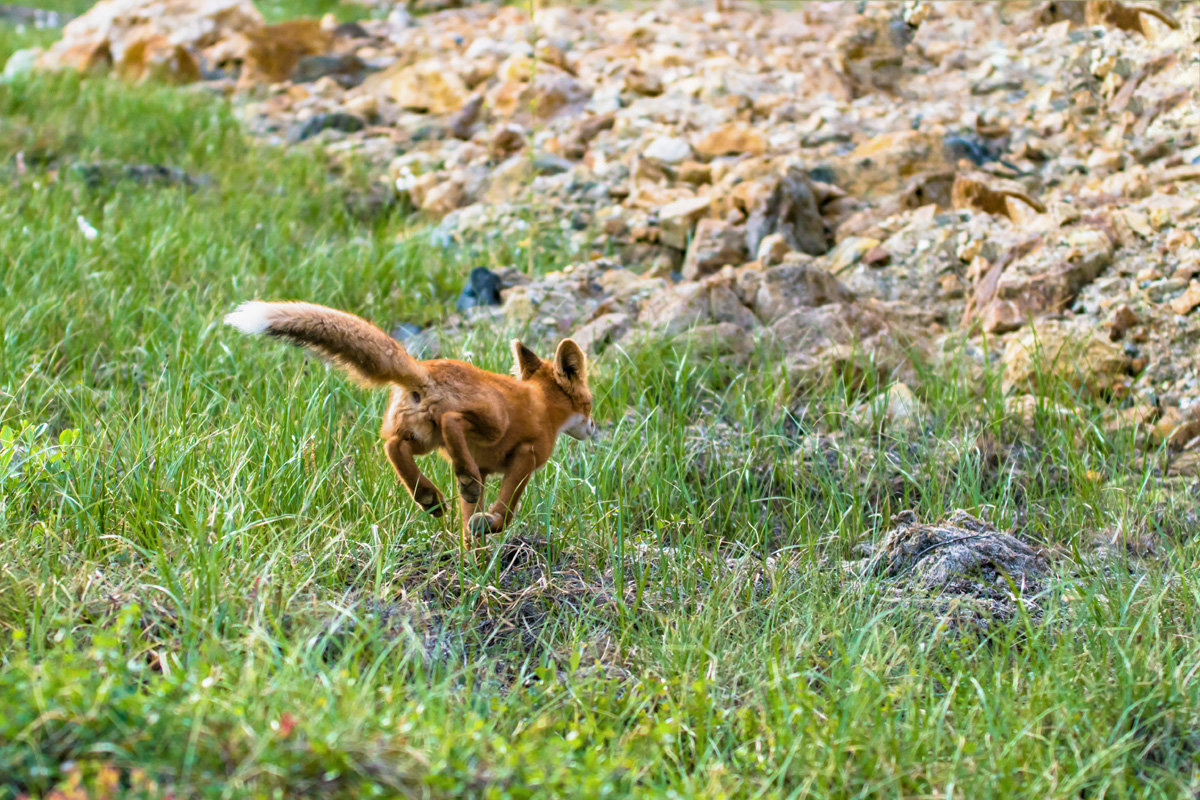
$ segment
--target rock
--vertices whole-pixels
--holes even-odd
[[[1141,403],[1133,406],[1113,410],[1111,414],[1105,414],[1104,418],[1103,427],[1106,432],[1113,434],[1131,431],[1139,434],[1152,425],[1162,416],[1160,410],[1156,407],[1147,403]]]
[[[745,230],[722,220],[704,219],[698,223],[683,266],[683,274],[686,280],[694,280],[713,273],[727,265],[738,265],[745,262],[747,254]]]
[[[772,323],[770,327],[776,341],[790,351],[803,349],[812,350],[834,345],[858,345],[869,354],[872,342],[881,336],[891,334],[895,322],[871,305],[852,302],[833,302],[818,305],[796,307]],[[903,346],[907,337],[897,328],[897,346]]]
[[[571,338],[586,352],[590,354],[599,354],[612,341],[618,338],[629,329],[632,323],[632,317],[628,314],[617,312],[611,312],[600,316],[585,325],[572,334]]]
[[[501,304],[501,292],[502,282],[498,275],[485,267],[481,266],[472,269],[467,282],[455,303],[458,311],[463,312],[478,306],[493,306]]]
[[[1110,319],[1109,326],[1109,336],[1110,340],[1115,341],[1121,340],[1125,335],[1128,330],[1139,324],[1139,319],[1136,313],[1127,305],[1120,305],[1113,313]]]
[[[868,429],[877,432],[912,432],[919,429],[929,414],[924,406],[907,385],[903,383],[897,383],[889,387],[883,392],[870,400],[858,404],[850,413],[851,422],[855,427]]]
[[[538,119],[548,119],[571,107],[581,105],[590,97],[591,91],[587,86],[566,72],[547,67],[539,71],[529,82],[512,84],[507,92],[498,90],[492,93],[490,105],[501,115],[510,116],[518,113],[527,114]]]
[[[15,51],[9,58],[6,63],[0,80],[7,82],[20,75],[24,75],[32,70],[44,52],[41,48],[30,48]]]
[[[731,323],[747,331],[760,327],[754,314],[742,303],[725,276],[715,276],[702,283],[707,288],[709,305],[708,310],[709,318],[717,323]]]
[[[541,150],[536,150],[532,157],[530,165],[534,175],[555,175],[570,171],[574,165],[568,160],[560,156]]]
[[[367,84],[379,86],[388,98],[403,108],[415,111],[441,114],[460,110],[467,100],[469,93],[461,78],[445,63],[433,59],[412,65],[389,69],[369,79]]]
[[[444,216],[466,204],[468,199],[462,182],[453,178],[439,176],[439,180],[427,190],[419,205],[422,210],[438,217]]]
[[[669,335],[673,335],[696,326],[724,322],[733,324],[745,330],[751,330],[757,326],[757,321],[752,313],[741,304],[726,280],[719,275],[705,281],[687,282],[665,287],[647,298],[641,307],[638,317],[638,323]]]
[[[239,84],[245,86],[261,83],[277,83],[287,79],[303,58],[324,53],[332,45],[332,37],[316,19],[296,19],[272,25],[266,25],[244,33],[247,42]]]
[[[1200,403],[1185,411],[1177,406],[1170,406],[1164,409],[1161,418],[1153,427],[1151,433],[1152,441],[1158,444],[1165,444],[1173,450],[1182,450],[1200,435]]]
[[[1003,380],[1006,391],[1028,389],[1036,393],[1044,389],[1046,379],[1061,381],[1074,390],[1098,397],[1113,396],[1127,385],[1130,358],[1122,348],[1089,327],[1047,321],[1010,339],[1002,354]]]
[[[530,182],[533,178],[533,171],[530,159],[526,156],[519,154],[509,158],[502,163],[493,171],[490,184],[487,189],[484,198],[486,202],[496,204],[511,201],[527,193]]]
[[[916,31],[916,26],[911,19],[907,20],[884,4],[877,13],[861,13],[844,23],[843,30],[832,42],[832,67],[845,99],[852,100],[876,91],[896,92],[902,79],[906,53]]]
[[[1015,621],[1025,614],[1040,615],[1039,599],[1049,575],[1049,564],[1045,556],[1021,540],[961,510],[953,512],[943,524],[920,524],[914,512],[904,512],[893,518],[894,527],[878,546],[866,546],[870,557],[845,565],[854,577],[892,580],[896,601],[912,603],[929,615],[938,628],[968,626],[986,631],[994,624]]]
[[[480,93],[474,95],[453,114],[447,122],[450,133],[456,138],[463,140],[470,139],[475,125],[484,106],[484,95]],[[517,149],[523,144],[523,135],[520,144]]]
[[[143,186],[183,186],[191,190],[213,185],[213,179],[207,175],[192,175],[179,168],[160,164],[81,163],[72,165],[73,171],[77,173],[89,189],[112,188],[118,181],[127,180]]]
[[[763,273],[754,293],[752,308],[757,316],[767,325],[775,322],[799,307],[815,307],[833,303],[850,303],[854,295],[834,277],[810,261],[797,264],[787,264],[767,270]]]
[[[291,143],[298,143],[314,136],[326,130],[335,130],[347,133],[355,132],[361,130],[365,127],[364,121],[358,117],[350,114],[335,112],[317,114],[304,121],[293,126],[287,134],[287,140]]]
[[[882,268],[887,266],[891,263],[892,257],[891,253],[885,248],[877,246],[870,249],[862,256],[862,262],[869,267],[878,268]]]
[[[658,211],[658,222],[660,230],[659,241],[663,244],[681,250],[687,249],[688,245],[687,240],[696,222],[711,206],[711,199],[704,197],[693,197],[677,200],[661,207]]]
[[[413,357],[423,360],[437,357],[438,343],[435,329],[423,329],[419,326],[412,323],[403,323],[392,330],[391,336],[401,342]]]
[[[899,381],[908,383],[918,378],[913,361],[929,360],[929,340],[940,330],[922,310],[879,303],[870,299],[851,302],[837,302],[815,307],[799,307],[774,322],[770,327],[774,340],[788,351],[785,363],[792,387],[817,386],[832,376],[840,380],[843,386],[855,392],[861,392],[880,382]]]
[[[518,125],[512,124],[504,124],[497,127],[492,134],[488,142],[489,152],[496,158],[505,158],[522,149],[526,143],[526,131]]]
[[[363,203],[369,216],[402,196],[430,214],[448,214],[435,231],[440,245],[486,252],[501,242],[554,232],[566,252],[608,250],[627,264],[663,277],[649,282],[587,263],[525,291],[531,329],[556,336],[613,312],[638,319],[647,296],[679,277],[692,238],[687,277],[724,281],[696,297],[698,326],[721,325],[715,316],[763,315],[754,334],[777,339],[796,374],[833,371],[853,381],[914,369],[890,335],[919,338],[925,326],[901,306],[1002,334],[1049,315],[1062,315],[1128,348],[1139,391],[1169,404],[1196,395],[1200,317],[1196,223],[1200,205],[1200,119],[1187,33],[1162,30],[1150,41],[1103,29],[1030,29],[1027,13],[999,13],[989,4],[777,4],[768,15],[747,7],[709,18],[684,3],[674,12],[579,2],[540,10],[535,23],[514,4],[471,4],[467,11],[413,17],[417,4],[375,0],[359,24],[301,21],[294,28],[267,26],[248,0],[105,0],[98,9],[123,9],[117,20],[88,15],[104,34],[63,43],[62,61],[80,70],[112,71],[133,80],[193,80],[201,70],[209,92],[254,88],[231,106],[252,132],[314,141],[334,159],[385,165],[399,193]],[[838,297],[806,298],[810,286],[784,286],[774,269],[840,270]],[[179,21],[219,7],[242,8],[250,22],[219,21],[212,36]],[[1027,215],[1001,191],[1006,184],[1046,203],[1052,213]],[[11,160],[18,174],[40,166],[45,148],[29,146]],[[893,96],[829,103],[829,89],[852,95],[889,90]],[[956,204],[954,186],[960,175],[981,186]],[[31,54],[12,59],[10,74],[27,68]],[[397,103],[388,84],[402,78],[403,99]],[[909,21],[928,15],[915,39]]]
[[[712,169],[711,165],[692,161],[685,161],[679,165],[678,172],[679,180],[689,184],[697,185],[710,183],[712,179]]]
[[[194,56],[181,45],[171,43],[165,36],[155,35],[134,41],[126,49],[122,58],[117,64],[117,72],[123,79],[137,83],[152,81],[168,83],[189,83],[199,80],[201,76],[200,68]]]
[[[622,294],[646,282],[644,278],[631,270],[620,267],[615,267],[604,271],[596,278],[596,282],[606,294],[611,295]]]
[[[1185,292],[1173,299],[1170,303],[1171,309],[1177,314],[1182,316],[1188,314],[1200,305],[1200,281],[1193,280],[1188,286]]]
[[[624,85],[625,90],[641,95],[650,96],[656,96],[663,93],[664,85],[661,77],[656,74],[646,72],[635,67],[626,71]]]
[[[737,124],[728,124],[711,131],[695,142],[695,151],[700,157],[707,160],[728,155],[760,155],[766,151],[766,142],[762,134],[752,128]]]
[[[746,227],[747,243],[750,250],[756,252],[762,241],[771,234],[780,233],[790,249],[813,255],[820,255],[828,251],[831,240],[817,205],[813,184],[801,168],[794,165],[786,170],[782,176],[772,177],[759,193],[766,199],[749,209]]]
[[[590,292],[587,285],[572,281],[557,281],[547,276],[542,282],[526,285],[516,286],[504,292],[504,314],[509,321],[519,325],[535,324],[543,328],[551,328],[558,336],[574,328],[580,319],[586,318],[595,312],[599,304],[599,297]]]
[[[721,322],[713,324],[700,325],[677,334],[672,339],[676,344],[687,349],[696,356],[713,358],[730,355],[744,357],[753,353],[755,346],[754,338],[747,330],[731,322]]]
[[[366,64],[356,55],[351,53],[337,55],[328,55],[324,54],[308,55],[299,58],[289,77],[294,82],[305,83],[314,82],[324,77],[336,77],[340,85],[347,88],[360,84],[367,70]]]
[[[832,274],[837,275],[855,265],[871,250],[878,247],[880,243],[877,239],[862,237],[848,237],[840,242],[829,254],[829,270]]]
[[[771,323],[770,328],[774,341],[791,353],[798,351],[814,352],[848,338],[843,332],[848,330],[846,323],[850,313],[850,304],[838,304],[827,306],[796,306]]]
[[[580,121],[563,141],[563,153],[566,157],[574,159],[582,159],[587,152],[589,145],[601,132],[612,129],[615,123],[615,114],[610,112],[603,114],[592,114]]]
[[[0,21],[11,23],[18,26],[26,26],[41,29],[62,27],[71,19],[71,15],[49,10],[18,5],[0,5]]]
[[[762,266],[767,267],[775,266],[781,263],[790,249],[783,235],[779,233],[773,233],[764,237],[757,248],[756,259]]]
[[[690,144],[684,139],[680,137],[657,137],[643,152],[644,156],[669,164],[679,164],[692,157],[692,150]]]
[[[986,331],[997,333],[1017,329],[1029,319],[1045,313],[1061,310],[1071,303],[1082,288],[1093,281],[1111,263],[1114,251],[1114,241],[1101,230],[1085,228],[1072,230],[1034,249],[1027,255],[1018,259],[998,279],[994,296],[982,309],[983,326]]]
[[[1004,398],[1004,411],[1007,418],[1014,421],[1027,430],[1035,427],[1037,417],[1039,413],[1058,421],[1066,421],[1074,413],[1070,408],[1030,394],[1023,394]]]
[[[852,195],[875,196],[899,192],[918,173],[936,173],[954,165],[947,162],[943,141],[935,134],[914,129],[880,134],[863,143],[850,153],[834,160],[837,186]]]
[[[352,115],[365,119],[375,119],[378,115],[378,100],[373,94],[359,94],[347,98],[345,105],[345,111]]]
[[[191,66],[198,62],[203,50],[230,38],[249,35],[264,28],[263,18],[250,0],[101,0],[87,12],[68,23],[63,29],[63,37],[38,58],[37,66],[49,69],[72,69],[84,72],[123,63],[131,47],[136,60],[144,57],[148,43],[156,43],[153,49],[161,55],[165,46],[186,50],[189,60],[173,56],[187,73],[176,75],[180,79],[191,78]],[[142,74],[130,64],[131,73]]]

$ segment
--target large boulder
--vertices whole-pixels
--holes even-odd
[[[793,164],[781,175],[772,179],[764,200],[751,207],[746,225],[746,241],[750,252],[757,252],[763,240],[773,234],[780,234],[790,249],[813,255],[822,255],[830,249],[832,237],[820,212],[812,183],[801,167]]]
[[[750,310],[742,304],[732,285],[732,278],[727,272],[696,282],[685,282],[665,287],[647,298],[640,308],[638,322],[643,326],[668,334],[676,334],[697,326],[718,323],[730,323],[744,330],[752,330],[758,326],[758,321]]]
[[[1037,248],[1004,270],[996,282],[992,296],[980,309],[984,329],[995,334],[1017,329],[1031,318],[1065,309],[1076,297],[1082,288],[1093,281],[1112,263],[1116,243],[1105,231],[1092,228],[1080,228],[1069,231]]]
[[[1121,346],[1093,328],[1048,320],[1010,339],[1001,357],[1004,366],[1003,381],[1006,389],[1039,391],[1046,386],[1044,379],[1064,382],[1073,389],[1095,397],[1112,395],[1127,385],[1131,360]]]
[[[139,78],[155,68],[167,71],[170,78],[190,80],[200,77],[196,65],[204,51],[230,38],[254,34],[264,27],[263,17],[250,0],[100,0],[92,9],[64,26],[62,39],[50,47],[38,60],[38,67],[50,69],[72,69],[85,72],[114,67]]]
[[[763,271],[757,277],[749,273],[743,281],[744,291],[752,290],[752,298],[747,298],[758,317],[766,324],[771,324],[800,307],[811,308],[833,303],[849,303],[855,296],[837,278],[820,268],[811,258],[797,263],[788,263]]]
[[[383,91],[384,95],[401,107],[409,110],[439,114],[457,111],[465,104],[470,92],[460,77],[443,63],[430,60],[411,65],[393,67],[368,80],[368,84]]]
[[[725,266],[737,266],[746,261],[748,254],[745,232],[743,228],[723,220],[703,219],[698,223],[683,266],[683,276],[689,280],[694,280],[716,272]]]

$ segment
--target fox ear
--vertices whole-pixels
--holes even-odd
[[[585,356],[581,348],[572,339],[565,339],[559,344],[555,356],[555,370],[565,380],[572,383],[583,382],[586,378],[586,363]]]
[[[528,379],[541,367],[543,362],[537,355],[518,340],[514,339],[511,343],[514,356],[514,374],[523,379]]]

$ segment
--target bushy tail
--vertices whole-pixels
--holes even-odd
[[[1151,15],[1156,17],[1173,30],[1180,30],[1180,23],[1160,9],[1148,6],[1139,6],[1135,8],[1139,12]]]
[[[224,318],[225,322],[248,334],[263,334],[283,339],[312,351],[324,359],[347,371],[352,377],[363,384],[376,386],[394,384],[417,388],[425,384],[427,373],[423,366],[409,355],[403,346],[374,325],[357,316],[321,305],[302,302],[252,302],[244,303]]]

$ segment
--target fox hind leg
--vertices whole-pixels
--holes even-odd
[[[397,435],[388,439],[384,446],[386,454],[398,477],[406,487],[415,501],[421,508],[435,517],[441,517],[445,510],[445,501],[442,494],[427,476],[422,473],[415,461],[410,441]]]

